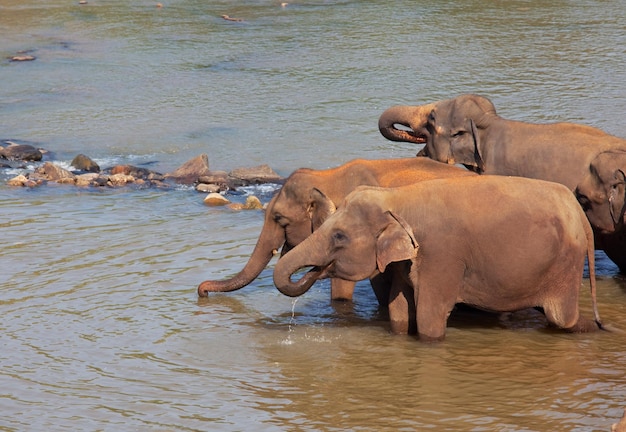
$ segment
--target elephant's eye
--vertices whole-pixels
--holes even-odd
[[[273,218],[276,223],[282,227],[284,227],[288,225],[288,219],[286,218],[282,215],[278,213],[276,213]]]
[[[456,138],[461,136],[465,134],[467,132],[463,130],[458,130],[460,131],[453,132],[451,135],[452,138]]]
[[[341,245],[347,241],[347,237],[343,232],[339,231],[335,231],[332,235],[332,239],[335,246]]]

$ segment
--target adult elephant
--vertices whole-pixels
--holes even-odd
[[[392,322],[407,320],[411,305],[392,307],[400,290],[412,289],[416,315],[417,329],[420,340],[443,340],[447,319],[456,303],[461,303],[496,312],[506,312],[535,307],[541,307],[550,323],[572,332],[592,331],[602,327],[597,311],[596,298],[593,231],[575,198],[567,188],[557,183],[517,177],[478,176],[465,178],[438,179],[397,188],[361,187],[350,194],[339,208],[318,230],[278,261],[274,271],[274,282],[279,290],[289,296],[302,295],[318,278],[333,277],[357,281],[386,271],[388,265],[404,265],[405,279],[396,279],[390,295],[390,318]],[[589,263],[591,293],[595,323],[579,314],[578,301],[586,256]],[[296,282],[290,278],[300,269],[314,266]]]
[[[407,141],[426,146],[417,154],[450,164],[462,164],[477,173],[527,177],[552,181],[563,184],[576,194],[596,234],[596,248],[605,250],[607,256],[617,264],[622,272],[626,272],[626,233],[624,229],[626,196],[626,140],[608,134],[596,128],[572,123],[537,124],[504,119],[497,115],[494,105],[487,98],[470,93],[455,98],[418,106],[395,106],[386,110],[379,118],[379,129],[383,136],[394,141]]]
[[[277,251],[282,248],[282,255],[309,236],[350,192],[360,185],[393,187],[435,178],[476,175],[467,170],[423,158],[404,158],[400,159],[368,160],[357,159],[335,168],[325,170],[299,169],[290,175],[277,195],[273,197],[266,208],[264,224],[255,247],[250,258],[242,270],[230,279],[222,280],[208,280],[201,283],[198,288],[198,296],[207,296],[209,292],[225,292],[237,290],[246,286],[258,277]],[[336,300],[352,300],[354,282],[332,279],[331,284],[331,299]],[[388,297],[384,279],[378,278],[372,285],[381,305],[386,305]]]

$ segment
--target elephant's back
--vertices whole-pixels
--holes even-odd
[[[390,164],[385,173],[381,178],[381,186],[390,187],[400,187],[406,185],[410,185],[419,182],[431,180],[447,178],[477,176],[477,174],[464,168],[432,160],[432,159],[421,157],[416,157],[412,158],[398,160],[397,164]]]
[[[462,224],[468,230],[483,230],[487,232],[497,225],[523,231],[528,229],[530,225],[556,224],[566,231],[584,231],[582,225],[586,219],[575,197],[567,187],[557,183],[529,178],[480,175],[482,176],[454,177],[426,181],[403,188],[398,188],[400,197],[406,198],[397,204],[404,208],[406,212],[432,224],[440,224],[444,220],[448,223]]]
[[[587,248],[586,220],[574,196],[565,186],[555,183],[523,178],[494,176],[478,176],[463,178],[436,180],[425,182],[411,189],[415,194],[410,200],[406,199],[398,211],[408,219],[423,254],[434,262],[451,259],[464,262],[467,268],[488,268],[499,275],[498,268],[506,269],[500,276],[507,281],[513,271],[517,280],[524,285],[529,277],[557,267],[582,266]]]

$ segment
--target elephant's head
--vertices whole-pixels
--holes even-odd
[[[313,234],[278,261],[274,271],[274,284],[284,294],[290,296],[299,296],[308,290],[316,280],[329,277],[353,281],[357,281],[372,277],[379,272],[383,272],[389,263],[415,258],[418,246],[411,229],[401,218],[386,210],[378,202],[377,198],[370,196],[371,190],[367,188],[360,188],[348,196],[340,208]],[[308,272],[297,281],[292,281],[292,275],[302,269],[312,267]]]
[[[613,150],[601,153],[591,162],[588,173],[576,188],[575,193],[591,224],[595,228],[606,233],[612,232],[621,227],[625,223],[626,189],[626,151]]]
[[[490,123],[489,119],[496,115],[495,107],[489,100],[483,97],[469,94],[460,96],[456,98],[419,106],[395,106],[386,110],[379,118],[379,129],[382,135],[393,141],[403,141],[426,145],[417,156],[426,156],[438,161],[451,164],[460,163],[475,171],[482,172],[484,168],[484,164],[480,149],[481,136]],[[409,129],[399,129],[398,125]]]
[[[308,170],[303,169],[295,172],[290,176],[276,196],[274,196],[266,208],[264,224],[258,240],[250,258],[242,270],[232,278],[224,280],[208,280],[201,283],[198,288],[198,295],[202,297],[207,296],[209,292],[224,292],[233,291],[244,287],[253,281],[267,265],[274,255],[280,250],[283,255],[310,235],[335,209],[333,201],[317,189],[311,189],[316,185],[315,176],[310,175]]]

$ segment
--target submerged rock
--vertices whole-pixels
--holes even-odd
[[[218,193],[209,193],[203,200],[204,204],[211,206],[221,206],[225,205],[230,204],[230,201],[222,195]]]
[[[232,203],[227,206],[234,210],[250,210],[263,209],[263,206],[259,199],[255,196],[251,195],[252,196],[247,197],[245,204],[236,203]]]
[[[17,54],[19,55],[15,55],[10,58],[10,61],[15,62],[33,61],[34,59],[35,61],[36,57],[28,54]]]
[[[209,193],[204,199],[204,204],[211,206],[226,206],[234,210],[250,210],[263,209],[263,206],[259,198],[253,195],[247,197],[245,203],[233,203],[225,197],[219,193]]]

